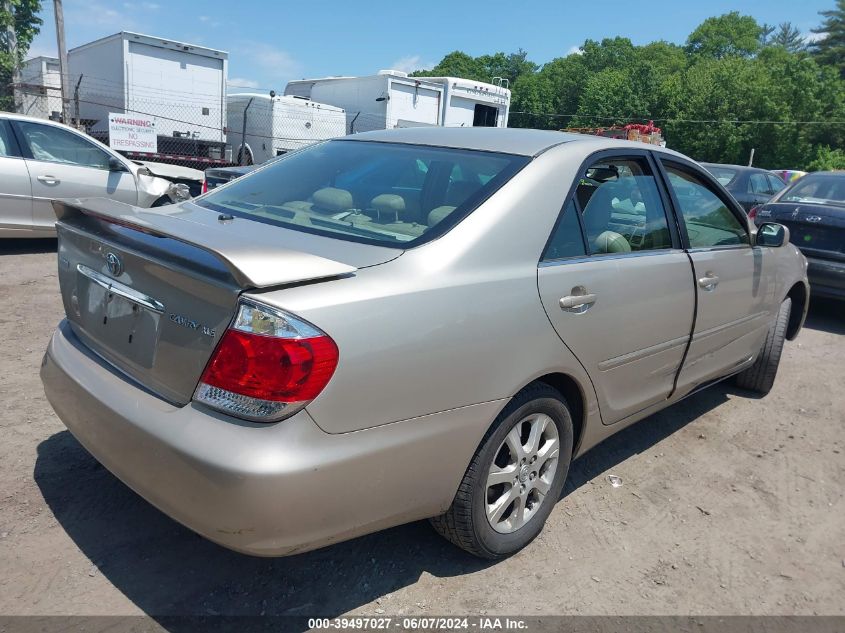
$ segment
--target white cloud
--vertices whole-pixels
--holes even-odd
[[[239,88],[254,89],[259,88],[260,85],[258,81],[246,78],[238,77],[230,77],[227,82],[227,86],[230,90]]]
[[[410,73],[416,70],[427,70],[433,68],[436,64],[432,62],[424,62],[420,55],[409,55],[400,58],[394,61],[388,68]]]
[[[804,41],[809,44],[822,40],[826,37],[826,33],[817,33],[809,32],[804,35]]]
[[[569,48],[567,52],[567,56],[575,54],[576,55],[583,55],[584,51],[581,47],[576,45]]]
[[[143,4],[142,2],[142,7],[148,10],[158,10],[160,7],[160,5],[156,3],[150,2],[144,2]]]

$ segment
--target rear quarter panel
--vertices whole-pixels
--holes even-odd
[[[340,350],[338,369],[326,388],[307,409],[326,432],[342,433],[471,405],[510,397],[535,378],[553,372],[567,373],[577,381],[585,396],[586,418],[598,418],[595,394],[584,369],[558,338],[542,307],[537,287],[537,263],[585,151],[567,151],[565,146],[555,148],[538,157],[466,219],[436,241],[408,251],[393,262],[358,271],[354,277],[265,293],[260,298],[307,318],[334,338]]]

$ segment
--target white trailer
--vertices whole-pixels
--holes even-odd
[[[426,77],[425,80],[443,85],[445,90],[442,125],[456,127],[507,127],[511,95],[511,91],[502,85],[504,81],[499,78],[494,79],[494,84],[453,77]]]
[[[442,125],[441,110],[444,93],[444,85],[429,81],[425,78],[408,77],[407,73],[393,70],[382,70],[377,75],[357,77],[333,77],[292,81],[286,85],[285,95],[303,97],[345,109],[348,133],[355,133],[364,131],[423,125]]]
[[[262,163],[272,157],[309,145],[322,140],[346,135],[346,117],[342,108],[316,102],[302,97],[280,96],[273,94],[243,93],[227,96],[228,142],[231,148],[233,160],[240,164]]]
[[[108,112],[155,116],[158,139],[158,154],[139,154],[144,159],[187,162],[178,158],[192,159],[201,164],[224,162],[226,115],[226,85],[228,70],[228,52],[131,32],[121,32],[69,50],[68,59],[71,87],[78,85],[79,118],[90,123],[89,132],[101,140],[108,137]]]
[[[393,70],[382,70],[377,75],[357,77],[335,77],[290,81],[285,90],[285,94],[305,97],[344,108],[347,114],[348,133],[370,130],[422,125],[507,127],[511,93],[500,78],[488,83],[453,77],[410,77],[404,72]]]

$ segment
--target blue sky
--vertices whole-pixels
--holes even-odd
[[[432,0],[421,2],[369,0],[362,2],[305,1],[139,0],[64,0],[67,45],[71,48],[124,29],[229,51],[229,84],[282,91],[288,79],[309,77],[370,74],[387,67],[408,70],[434,65],[448,52],[458,49],[474,55],[525,48],[532,60],[540,64],[573,51],[585,40],[623,35],[640,44],[659,39],[680,43],[706,17],[736,10],[773,25],[788,20],[805,32],[819,23],[818,11],[833,7],[834,0],[791,0],[690,2],[686,0],[575,2],[535,1],[523,2]],[[43,25],[29,55],[56,55],[52,0],[44,0]]]

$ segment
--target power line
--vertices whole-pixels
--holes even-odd
[[[619,120],[632,120],[652,121],[656,123],[681,123],[704,124],[743,124],[788,125],[845,125],[845,121],[841,120],[815,121],[755,120],[729,119],[699,119],[659,118],[636,116],[611,116],[595,115],[587,113],[566,114],[554,113],[543,113],[523,111],[511,111],[510,115],[522,115],[552,118],[569,118],[580,117],[586,119],[614,121]]]

